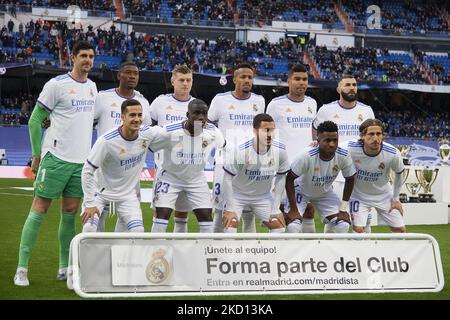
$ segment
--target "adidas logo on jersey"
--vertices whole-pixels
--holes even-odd
[[[334,118],[338,119],[339,117],[339,115],[337,114],[335,114]]]
[[[69,94],[76,94],[75,90],[74,89],[70,89],[69,92]]]
[[[166,107],[166,110],[173,110],[172,106],[170,105]]]
[[[288,107],[285,111],[286,112],[292,112],[292,109]]]
[[[320,170],[320,168],[319,167],[315,167],[314,170],[314,172],[319,172]]]
[[[361,160],[359,159],[357,159],[353,161],[357,164],[361,164]]]
[[[235,107],[232,105],[231,105],[227,108],[230,110],[235,110]]]
[[[125,151],[122,147],[119,151],[119,155],[125,154]]]
[[[111,105],[113,107],[117,107],[117,105],[114,101]]]

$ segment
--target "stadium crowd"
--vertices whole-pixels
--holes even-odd
[[[440,139],[448,139],[450,136],[450,116],[448,112],[417,112],[417,110],[401,110],[403,111],[376,112],[376,117],[384,122],[387,126],[387,137],[407,137],[419,139],[431,139],[435,140]]]
[[[413,32],[424,34],[428,32],[448,32],[448,22],[445,16],[445,6],[442,2],[432,1],[392,0],[388,1],[374,0],[351,0],[329,1],[325,0],[313,1],[297,1],[293,0],[283,1],[268,1],[246,0],[241,1],[211,0],[199,0],[184,2],[172,0],[167,1],[158,0],[154,1],[124,0],[125,12],[137,16],[154,17],[165,23],[168,19],[181,20],[233,21],[235,14],[242,21],[257,21],[261,24],[270,25],[272,20],[297,21],[325,24],[326,28],[335,28],[339,23],[339,28],[343,29],[343,25],[336,14],[335,3],[342,8],[353,26],[366,28],[368,15],[365,9],[371,5],[378,5],[383,15],[381,25],[382,29],[391,30],[399,34],[407,34]],[[68,5],[74,4],[83,9],[102,11],[116,11],[112,0],[98,2],[86,0],[79,1],[47,0],[0,0],[0,8],[13,14],[22,7],[30,10],[31,6],[67,8]]]
[[[407,34],[413,32],[424,34],[427,32],[447,32],[449,26],[445,14],[446,11],[444,2],[434,1],[392,0],[388,1],[374,0],[369,1],[365,0],[340,0],[348,16],[351,23],[357,27],[366,27],[367,19],[366,8],[371,5],[379,5],[382,15],[381,25],[382,29],[392,30],[396,33],[403,34]]]
[[[260,76],[268,76],[285,79],[289,65],[297,61],[303,56],[302,46],[292,39],[280,39],[279,43],[274,44],[263,39],[257,42],[246,42],[234,41],[221,37],[214,40],[202,40],[189,38],[179,35],[138,34],[133,31],[128,36],[113,25],[108,31],[101,28],[94,31],[92,25],[74,27],[63,22],[48,23],[39,19],[18,27],[18,32],[13,32],[14,25],[4,25],[0,32],[0,44],[6,48],[16,48],[17,50],[0,50],[0,59],[1,63],[24,62],[36,62],[31,54],[40,52],[44,49],[54,57],[45,64],[56,64],[59,52],[56,37],[60,31],[64,44],[71,46],[76,40],[87,40],[95,46],[97,55],[120,57],[120,62],[134,60],[142,70],[169,71],[177,64],[184,63],[190,64],[195,72],[226,74],[236,61],[250,61],[256,65]],[[339,48],[332,50],[324,46],[313,46],[309,44],[308,48],[317,65],[323,79],[338,79],[344,70],[350,70],[360,80],[372,80],[407,83],[427,83],[425,76],[417,65],[408,57],[397,56],[389,53],[387,49],[373,48]],[[434,62],[429,66],[443,84],[448,83],[448,71],[439,62]],[[68,65],[68,55],[63,60]]]
[[[4,126],[17,126],[24,125],[28,124],[28,121],[37,99],[38,95],[37,94],[28,94],[24,94],[10,95],[0,97],[0,123]]]
[[[411,64],[404,60],[399,59],[398,61],[385,59],[391,56],[387,49],[363,48],[342,48],[340,47],[335,50],[331,50],[324,46],[311,47],[311,53],[321,71],[323,71],[322,78],[329,79],[336,79],[340,77],[345,70],[349,70],[358,80],[379,80],[392,82],[409,83],[426,83],[426,78],[417,65]]]

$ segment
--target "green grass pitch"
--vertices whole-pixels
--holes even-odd
[[[58,266],[58,249],[57,232],[59,221],[59,211],[60,205],[59,201],[53,203],[44,222],[30,261],[29,271],[30,287],[14,287],[13,278],[17,264],[21,231],[32,201],[32,192],[19,189],[15,189],[11,187],[32,187],[32,181],[23,179],[0,179],[0,224],[1,228],[0,239],[0,259],[1,263],[0,276],[0,299],[81,299],[74,291],[68,290],[65,283],[56,280],[56,273]],[[367,294],[336,294],[275,296],[277,295],[220,297],[220,299],[256,299],[260,300],[289,299],[295,300],[316,299],[347,299],[351,300],[358,299],[415,299],[422,300],[429,299],[450,300],[450,289],[447,283],[440,293],[395,293]],[[439,243],[445,279],[450,279],[450,225],[434,225],[432,226],[408,226],[408,232],[425,233],[434,236]],[[145,231],[149,231],[151,226],[151,211],[148,204],[143,205]],[[189,231],[194,232],[199,230],[194,216],[189,216]],[[107,218],[107,231],[113,231],[115,219]],[[388,227],[372,227],[373,232],[388,232]],[[81,232],[81,219],[77,218],[77,232]],[[323,231],[321,224],[316,220],[317,232]],[[204,297],[187,297],[182,299],[208,299]],[[143,187],[149,187],[150,183],[143,183]],[[169,227],[170,232],[173,227],[172,222]],[[172,300],[175,298],[164,298]]]

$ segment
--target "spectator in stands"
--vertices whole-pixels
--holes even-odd
[[[8,26],[9,33],[12,33],[14,28],[14,22],[10,19],[8,22],[7,26]]]

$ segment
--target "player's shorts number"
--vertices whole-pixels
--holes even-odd
[[[156,188],[155,192],[158,193],[167,193],[168,191],[169,186],[170,188],[170,184],[163,182],[159,182],[156,184]]]
[[[220,187],[221,187],[220,183],[215,183],[214,188],[214,193],[215,195],[219,195],[221,192]]]
[[[302,194],[297,193],[296,196],[296,200],[297,204],[300,204],[302,201]]]
[[[355,213],[359,211],[359,205],[360,205],[359,201],[354,201],[350,202],[350,213]]]

